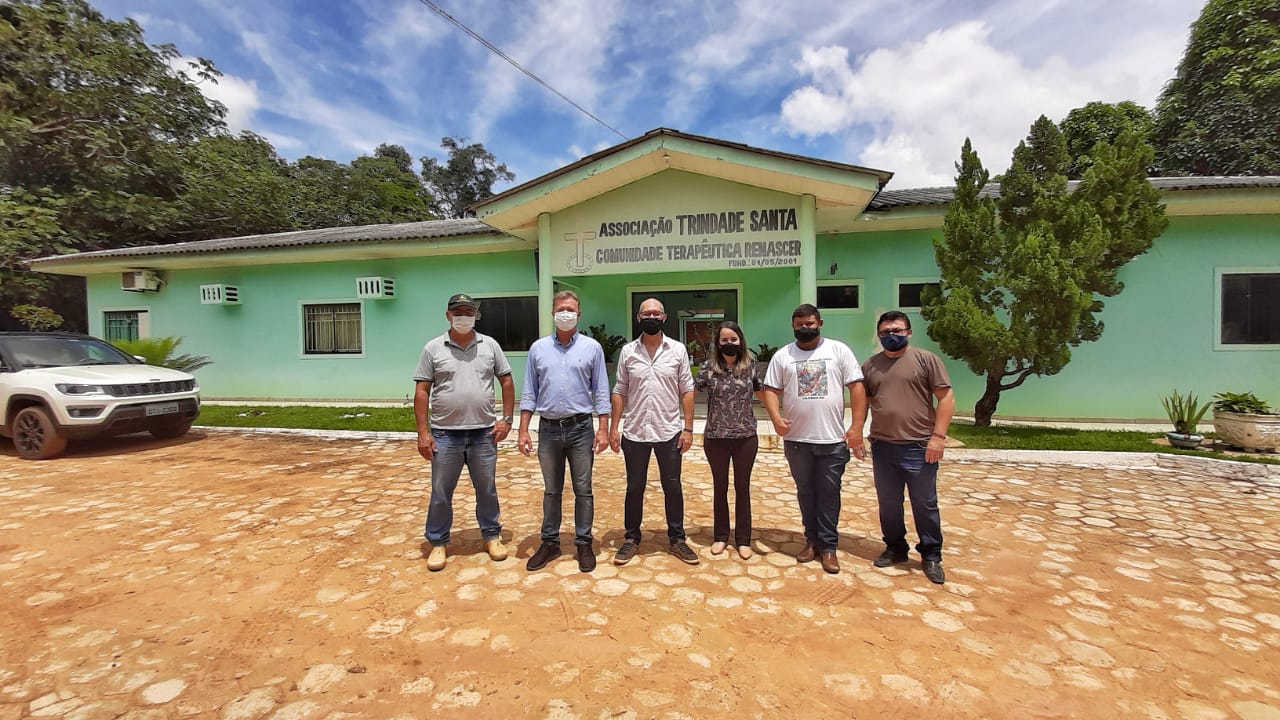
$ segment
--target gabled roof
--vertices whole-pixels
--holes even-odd
[[[685,133],[666,128],[657,128],[639,137],[597,152],[569,165],[472,205],[477,217],[496,228],[530,240],[536,238],[538,215],[562,210],[666,170],[678,170],[796,195],[806,194],[815,196],[820,232],[825,225],[840,224],[833,218],[824,224],[824,210],[847,220],[857,216],[892,176],[890,172],[758,148],[739,143]]]

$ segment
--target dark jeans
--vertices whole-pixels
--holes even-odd
[[[431,492],[425,529],[426,539],[434,546],[447,545],[450,540],[450,533],[453,516],[452,499],[464,465],[468,470],[476,495],[476,518],[484,540],[498,539],[501,531],[495,473],[497,452],[491,428],[469,430],[431,430],[436,446],[436,453],[431,465]]]
[[[887,547],[897,552],[906,553],[908,549],[903,509],[904,487],[909,496],[915,527],[919,540],[916,548],[923,560],[940,560],[943,540],[937,496],[936,481],[939,464],[925,462],[926,445],[918,442],[900,443],[871,440],[874,477],[883,539]]]
[[[734,543],[738,546],[751,545],[751,516],[750,477],[758,449],[758,436],[752,436],[740,438],[704,438],[704,451],[713,477],[713,542],[729,542],[728,481],[730,461],[733,465],[734,489],[736,502]]]
[[[650,453],[657,459],[660,483],[665,497],[665,511],[668,528],[668,540],[674,542],[685,539],[683,520],[684,505],[681,481],[681,454],[679,448],[680,433],[667,441],[653,443],[628,440],[624,435],[620,443],[624,458],[627,480],[624,510],[624,526],[626,539],[639,543],[641,539],[641,527]]]
[[[591,545],[594,508],[592,481],[594,431],[591,416],[587,415],[576,423],[565,426],[556,421],[542,420],[538,430],[538,457],[545,486],[541,538],[543,542],[559,543],[562,518],[562,497],[564,486],[566,462],[568,466],[575,498],[574,517],[575,545]]]
[[[797,497],[806,539],[823,552],[836,550],[839,539],[837,528],[841,506],[841,493],[842,475],[850,457],[850,450],[845,442],[826,444],[784,441],[784,453],[797,489]]]

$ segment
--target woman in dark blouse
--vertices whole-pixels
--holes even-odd
[[[719,328],[713,352],[695,380],[695,388],[706,393],[707,409],[703,446],[713,476],[713,534],[712,555],[721,555],[729,542],[728,480],[730,461],[733,465],[736,503],[734,543],[741,558],[746,559],[752,557],[751,532],[750,478],[758,447],[756,421],[752,407],[752,397],[761,394],[761,385],[755,374],[755,363],[739,324],[726,320]]]

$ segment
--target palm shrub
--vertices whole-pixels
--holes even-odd
[[[1175,432],[1183,434],[1197,434],[1197,426],[1212,405],[1207,401],[1200,405],[1195,394],[1189,391],[1184,396],[1175,389],[1170,396],[1160,398],[1170,422],[1173,424]]]
[[[159,338],[139,338],[131,340],[113,340],[112,344],[129,355],[141,357],[146,364],[174,369],[189,373],[213,363],[207,356],[197,355],[175,355],[176,348],[182,343],[182,338],[172,337],[163,337]]]

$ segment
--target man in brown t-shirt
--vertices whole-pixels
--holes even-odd
[[[947,371],[936,354],[910,346],[911,328],[909,317],[900,311],[889,311],[879,317],[876,330],[884,350],[872,356],[861,366],[872,417],[870,432],[874,478],[877,494],[880,524],[886,548],[874,562],[875,567],[886,567],[909,559],[903,505],[904,488],[909,496],[924,574],[937,585],[946,582],[940,559],[943,540],[937,498],[936,477],[955,403]]]

